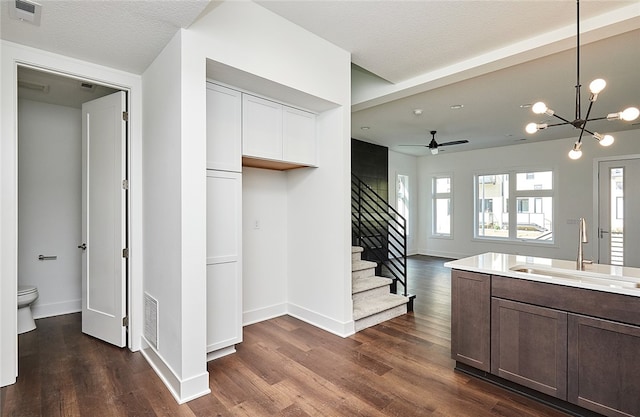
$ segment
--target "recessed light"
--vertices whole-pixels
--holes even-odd
[[[414,115],[421,115],[423,113],[423,109],[420,109],[418,108],[413,110]]]
[[[455,105],[451,105],[450,108],[454,110],[458,110],[463,108],[465,106],[462,104],[453,104]]]
[[[363,126],[362,125],[361,130],[365,130],[365,131],[370,129],[370,127],[368,126]]]

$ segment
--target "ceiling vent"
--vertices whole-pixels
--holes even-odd
[[[81,82],[80,85],[81,89],[85,91],[89,91],[92,92],[95,90],[96,86],[97,85],[85,82]]]
[[[41,5],[35,2],[28,0],[13,0],[9,2],[9,13],[12,18],[33,24],[39,27],[41,18]]]

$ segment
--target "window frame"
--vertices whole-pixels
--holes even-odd
[[[396,173],[396,185],[395,183],[396,191],[396,210],[399,214],[403,216],[405,220],[405,236],[408,237],[410,236],[410,226],[411,222],[410,218],[411,214],[411,201],[410,184],[411,178],[409,174]],[[405,207],[407,212],[407,216],[404,216],[400,209],[399,203],[400,201],[400,195],[399,191],[400,179],[401,176],[406,178],[405,191],[406,189],[407,198],[403,199]]]
[[[453,239],[454,231],[454,224],[453,220],[454,216],[454,178],[453,173],[441,173],[431,175],[431,209],[430,224],[429,237],[439,239]],[[449,217],[449,233],[437,233],[437,211],[436,207],[438,199],[448,199],[449,203],[448,205]],[[443,179],[448,177],[449,181],[449,193],[437,193],[436,183],[438,179]]]
[[[476,172],[473,177],[474,202],[473,213],[473,229],[472,240],[485,242],[504,243],[515,243],[538,246],[553,247],[557,247],[558,243],[556,237],[557,226],[558,188],[558,171],[556,168],[547,166],[538,166],[536,167],[523,167],[500,170],[484,171]],[[507,205],[509,224],[507,237],[489,236],[482,236],[478,233],[480,224],[478,213],[480,197],[479,194],[480,177],[492,176],[496,177],[508,174],[509,185],[508,190]],[[545,197],[551,197],[552,216],[551,233],[552,239],[548,240],[525,239],[517,236],[518,199],[527,198],[534,199],[534,208],[536,199]],[[551,171],[552,188],[544,190],[539,189],[521,190],[517,190],[517,178],[518,174],[525,174]]]

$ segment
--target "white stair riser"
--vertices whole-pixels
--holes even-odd
[[[355,322],[355,330],[356,332],[383,322],[407,313],[407,308],[406,303],[388,310],[383,311],[367,317],[365,317]]]
[[[352,261],[357,261],[361,260],[361,252],[352,252]]]
[[[354,303],[360,301],[375,298],[379,296],[388,295],[390,292],[390,286],[387,285],[353,294],[352,297]]]

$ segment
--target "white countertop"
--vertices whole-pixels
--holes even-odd
[[[549,283],[640,297],[640,268],[625,267],[599,264],[585,264],[585,271],[576,270],[576,261],[570,261],[490,252],[444,263],[444,267],[455,269]],[[529,272],[516,271],[518,269],[529,269]]]

